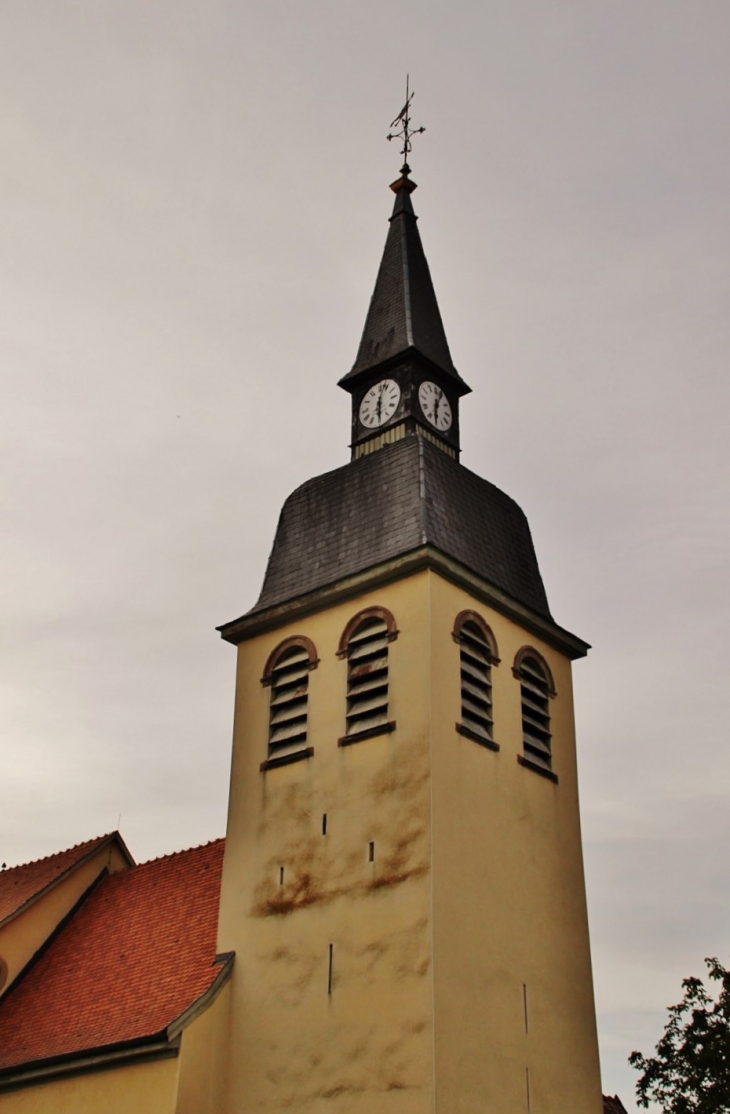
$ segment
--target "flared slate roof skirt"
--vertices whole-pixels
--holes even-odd
[[[411,436],[302,485],[287,499],[281,514],[260,597],[249,617],[429,545],[546,620],[552,620],[526,518],[515,502],[489,482],[472,473],[435,446],[417,436]]]

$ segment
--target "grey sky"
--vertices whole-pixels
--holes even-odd
[[[383,137],[402,100],[406,67],[416,88],[415,122],[427,125],[410,160],[419,189],[414,199],[455,363],[475,391],[462,403],[463,462],[514,496],[528,514],[554,615],[596,647],[576,673],[585,850],[605,1088],[633,1106],[628,1051],[652,1048],[683,975],[700,971],[704,954],[730,955],[730,756],[727,741],[728,397],[730,210],[730,6],[726,0],[575,0],[432,3],[329,0],[156,0],[5,0],[0,11],[0,444],[3,484],[0,857],[10,864],[120,826],[140,859],[205,840],[224,831],[235,654],[212,630],[255,602],[282,500],[300,481],[347,460],[349,398],[334,385],[353,361],[386,232],[398,152]]]

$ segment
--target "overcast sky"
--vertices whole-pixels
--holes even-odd
[[[384,134],[401,105],[406,68],[416,89],[414,123],[427,125],[411,158],[421,230],[456,365],[475,392],[462,402],[463,463],[511,493],[527,512],[555,618],[595,646],[575,671],[584,836],[604,1085],[633,1109],[629,1051],[652,1049],[684,975],[701,972],[705,954],[730,959],[730,749],[728,745],[728,379],[730,268],[730,5],[727,0],[506,0],[407,2],[328,0],[4,0],[0,10],[0,451],[2,458],[0,859],[12,863],[43,855],[118,826],[139,859],[211,839],[224,832],[235,656],[213,629],[255,603],[282,501],[299,482],[348,460],[349,398],[334,384],[353,362],[387,228],[399,158]]]

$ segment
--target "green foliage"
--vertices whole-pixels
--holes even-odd
[[[684,997],[680,1003],[669,1008],[669,1019],[662,1037],[656,1047],[656,1056],[647,1058],[635,1050],[629,1058],[629,1064],[643,1073],[636,1086],[639,1106],[647,1107],[652,1100],[667,1114],[730,1114],[730,973],[714,958],[706,958],[709,977],[720,984],[718,997],[713,1001],[700,978],[683,979]]]

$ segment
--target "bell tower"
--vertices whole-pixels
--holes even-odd
[[[602,1114],[580,830],[571,669],[590,647],[556,622],[550,611],[526,518],[513,499],[459,463],[459,403],[468,390],[452,361],[411,202],[414,186],[406,166],[397,183],[390,227],[355,364],[339,383],[353,398],[350,463],[302,484],[283,505],[259,600],[250,611],[219,629],[238,654],[230,801],[219,927],[219,951],[236,953],[216,1114],[284,1114],[293,1110],[330,1114]]]

